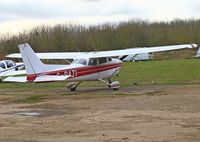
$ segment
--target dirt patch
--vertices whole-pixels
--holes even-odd
[[[29,92],[24,93],[19,91],[14,94],[5,94],[0,96],[0,141],[9,142],[67,142],[65,141],[76,142],[94,141],[101,142],[125,142],[140,141],[153,142],[157,141],[162,142],[169,142],[173,141],[188,142],[186,141],[198,142],[200,138],[200,85],[196,84],[197,85],[164,85],[138,86],[123,88],[118,91],[114,91],[102,88],[79,88],[79,90],[75,92],[68,92],[64,89],[60,90],[55,89],[45,96],[42,101],[38,101],[31,103],[20,101],[17,102],[12,100],[23,100],[33,94]],[[41,115],[32,116],[18,115],[22,112],[37,113]],[[35,95],[44,94],[44,90],[33,92]]]

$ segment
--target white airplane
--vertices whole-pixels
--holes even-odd
[[[200,56],[200,47],[197,51],[196,56],[194,57],[199,58]]]
[[[14,62],[11,60],[4,60],[0,61],[0,81],[2,77],[4,77],[14,75],[18,75],[19,73],[21,74],[22,72],[18,70],[20,70],[24,68],[24,64],[22,63],[18,63]]]
[[[116,75],[117,75],[120,70],[122,66],[122,61],[118,59],[112,57],[137,54],[144,53],[174,50],[188,48],[193,48],[197,47],[197,44],[187,44],[179,45],[165,46],[146,48],[133,48],[129,49],[108,51],[90,52],[68,52],[46,53],[37,53],[36,55],[28,43],[18,45],[21,55],[16,53],[7,56],[7,57],[18,58],[22,58],[27,72],[27,76],[17,76],[19,77],[10,76],[4,79],[4,81],[13,82],[45,82],[62,81],[66,81],[70,82],[67,87],[72,91],[76,90],[77,86],[83,81],[91,81],[98,80],[104,82],[111,88],[115,90],[119,89],[120,85],[118,81],[112,81],[111,78]],[[68,65],[48,65],[43,63],[40,59],[75,59],[72,63]]]

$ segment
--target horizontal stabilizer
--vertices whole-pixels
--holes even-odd
[[[20,82],[18,83],[22,82],[20,83],[24,82],[27,82],[27,76],[24,76],[14,77],[11,76],[6,78],[2,81],[5,82]]]
[[[38,83],[36,82],[40,83],[38,82],[45,82],[60,81],[64,81],[70,77],[71,76],[65,76],[67,75],[63,76],[49,75],[40,75],[42,76],[37,76],[34,81],[34,82]]]
[[[45,82],[60,81],[64,81],[70,77],[71,76],[62,76],[48,75],[40,75],[42,76],[37,76],[34,81],[36,83]],[[2,81],[5,82],[28,82],[27,77],[28,76],[24,76],[14,77],[11,76],[6,78]]]

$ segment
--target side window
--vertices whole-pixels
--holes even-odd
[[[7,68],[9,68],[13,67],[13,65],[12,61],[6,61]]]
[[[13,66],[16,66],[16,64],[17,63],[13,62]]]
[[[105,58],[99,58],[99,64],[102,64],[107,62],[107,58],[103,57]]]
[[[94,66],[97,65],[98,61],[97,63],[97,59],[93,58],[89,59],[89,65],[90,65]]]
[[[110,57],[109,56],[108,61],[112,61],[112,58]]]
[[[4,63],[2,62],[0,62],[0,68],[5,69],[6,68]]]

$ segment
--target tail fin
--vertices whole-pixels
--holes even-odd
[[[44,72],[46,69],[46,65],[42,63],[40,59],[37,57],[35,53],[32,49],[28,43],[24,43],[26,44],[22,44],[18,46],[23,60],[27,73],[27,75],[36,74],[38,74]]]
[[[59,76],[55,75],[51,75],[45,74],[48,72],[53,69],[59,69],[60,66],[47,65],[43,64],[39,58],[37,57],[35,53],[32,49],[28,43],[26,43],[18,46],[24,63],[26,69],[27,75],[28,76],[22,77],[10,77],[5,79],[4,81],[13,82],[45,82],[60,81],[64,81],[70,77],[70,75],[63,75]]]

